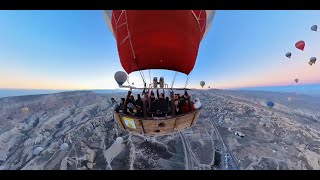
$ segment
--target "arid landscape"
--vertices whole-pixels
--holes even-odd
[[[290,93],[247,91],[237,91],[215,90],[207,90],[190,92],[191,96],[200,98],[203,108],[198,122],[191,128],[179,133],[158,137],[146,137],[134,135],[120,129],[113,119],[110,97],[114,97],[117,101],[126,95],[125,93],[113,93],[105,94],[86,91],[65,92],[53,94],[9,97],[0,98],[0,170],[46,169],[51,170],[87,170],[91,169],[102,170],[159,170],[163,169],[190,170],[218,170],[225,169],[268,170],[301,169],[320,170],[320,98]],[[267,100],[273,100],[275,104],[274,108],[269,108],[265,105]],[[116,143],[117,137],[123,137],[123,143]],[[67,143],[69,148],[61,149],[63,143]],[[41,150],[35,154],[36,149]]]

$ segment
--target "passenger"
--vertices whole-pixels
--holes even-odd
[[[166,101],[168,109],[172,109],[170,108],[171,104],[171,100],[170,102],[169,97],[166,97]]]
[[[149,95],[148,97],[149,89],[148,92],[145,92],[145,88],[142,93],[143,97],[142,98],[143,105],[142,103],[142,110],[143,116],[145,111],[148,112],[149,110]],[[144,109],[145,108],[147,109]]]
[[[195,110],[196,109],[197,109],[201,107],[201,103],[199,98],[195,98],[195,101],[193,105]]]
[[[117,111],[119,106],[119,105],[117,101],[116,102],[114,98],[111,98],[112,107],[112,111],[114,111],[119,112]]]
[[[130,96],[132,92],[129,90],[125,100],[124,106],[123,110],[124,108],[123,112],[127,114],[128,114],[127,109],[129,108],[127,106],[130,100]]]
[[[178,98],[176,101],[175,99],[175,114],[178,115],[182,113],[181,107],[180,106]]]
[[[130,102],[134,105],[136,105],[136,102],[133,95],[131,95],[129,101]]]
[[[192,111],[193,109],[194,111],[193,105],[191,103],[189,99],[186,99],[184,103],[181,107],[182,113],[187,113]]]
[[[121,114],[124,110],[125,98],[121,98],[121,101],[119,106],[118,109],[118,110]]]
[[[151,116],[155,113],[157,112],[158,102],[158,100],[154,98],[150,98],[150,102],[151,100],[150,105],[149,112]]]
[[[157,104],[157,115],[158,117],[162,117],[165,116],[165,115],[168,111],[168,105],[165,98],[164,99],[164,94],[162,93],[161,92],[159,96],[158,88],[157,90],[158,101]]]
[[[150,100],[152,103],[155,99],[155,97],[153,91],[151,91],[150,96]]]
[[[137,106],[137,111],[136,115],[139,117],[141,117],[143,113],[143,102],[140,96],[140,94],[137,94],[137,100],[135,102],[136,108]]]
[[[136,115],[137,110],[134,104],[130,102],[127,104],[127,113],[134,116]]]
[[[137,100],[135,101],[135,105],[138,106],[142,107],[143,106],[143,102],[140,96],[140,94],[137,94]]]

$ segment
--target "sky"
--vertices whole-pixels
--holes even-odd
[[[114,79],[114,72],[123,70],[119,60],[115,39],[107,26],[102,11],[98,10],[46,11],[42,10],[30,11],[14,11],[0,11],[0,88],[15,89],[50,89],[54,90],[112,89],[118,88],[117,84]],[[291,10],[283,11],[249,10],[228,11],[218,10],[213,20],[213,24],[208,34],[201,42],[195,66],[189,77],[187,88],[201,88],[199,84],[201,80],[206,82],[205,87],[228,89],[247,88],[266,86],[281,86],[313,84],[320,84],[320,61],[311,67],[308,63],[311,56],[320,57],[320,31],[316,32],[309,30],[313,24],[320,26],[320,11],[295,11]],[[166,70],[151,70],[151,76],[164,77],[167,83],[171,85],[175,72]],[[178,73],[174,83],[175,87],[185,87],[187,78],[186,74]],[[137,85],[143,85],[139,72],[129,74],[129,80]],[[295,42],[303,39],[306,43],[305,51],[300,51],[294,47]],[[149,83],[149,71],[143,71],[145,77]],[[285,57],[285,52],[292,52],[291,59]],[[295,85],[294,78],[299,78],[299,83]]]

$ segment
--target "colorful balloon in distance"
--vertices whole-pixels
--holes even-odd
[[[267,105],[269,108],[273,108],[274,104],[274,102],[270,101],[269,102],[268,100]]]
[[[312,31],[317,31],[317,25],[312,25],[311,28]]]
[[[69,146],[67,143],[63,143],[60,147],[60,151],[61,150],[63,151],[68,150]]]
[[[204,81],[201,81],[200,84],[202,88],[204,87],[205,83]]]
[[[286,57],[291,58],[291,55],[293,55],[289,52],[287,52],[286,55]]]
[[[22,107],[22,112],[24,113],[28,113],[29,110],[28,107],[24,107],[23,109]]]
[[[121,137],[117,137],[116,139],[116,143],[120,144],[123,143],[123,138]]]
[[[295,47],[300,50],[303,51],[304,51],[305,46],[305,42],[301,40],[301,41],[296,42]]]
[[[316,61],[316,57],[311,57],[310,59],[310,63],[311,61],[314,65]]]
[[[296,83],[298,83],[299,79],[297,78],[295,78],[294,81]]]
[[[126,73],[122,71],[119,71],[115,73],[114,77],[116,81],[118,84],[118,85],[122,85],[127,79],[127,74]]]
[[[43,150],[43,148],[41,147],[36,147],[33,152],[34,155],[38,156]]]

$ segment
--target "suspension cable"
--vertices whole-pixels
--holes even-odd
[[[171,86],[171,88],[172,90],[175,80],[176,77],[178,72],[175,72],[173,80]]]
[[[186,89],[188,83],[189,77],[189,75],[187,75],[187,78],[186,83],[184,89]]]
[[[149,72],[150,83],[151,85],[151,78],[150,69]]]
[[[143,81],[144,85],[146,83],[143,75],[141,72],[141,70],[139,70],[139,72]]]

